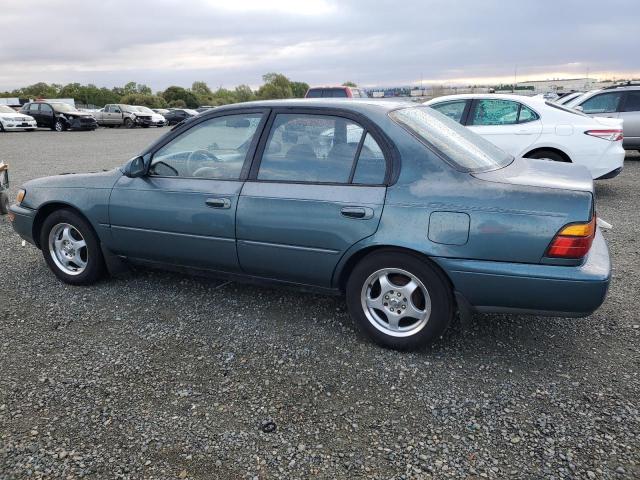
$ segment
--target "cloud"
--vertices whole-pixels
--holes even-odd
[[[538,1],[534,2],[492,0],[455,2],[440,0],[371,1],[359,0],[194,0],[190,1],[166,0],[105,0],[98,2],[75,0],[54,3],[43,0],[4,0],[0,26],[3,40],[0,50],[0,89],[8,89],[39,81],[65,83],[73,81],[109,86],[133,80],[161,89],[171,84],[190,85],[193,80],[205,80],[213,86],[232,86],[240,83],[259,84],[263,73],[279,70],[293,79],[320,85],[351,80],[368,85],[406,84],[424,79],[430,82],[513,78],[515,68],[520,79],[567,75],[584,76],[588,68],[592,74],[640,74],[640,59],[635,51],[639,14],[634,0],[609,0],[606,10],[595,0]]]

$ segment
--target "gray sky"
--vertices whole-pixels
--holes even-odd
[[[452,83],[512,81],[516,65],[519,80],[577,76],[611,77],[640,76],[640,36],[640,5],[637,0],[420,0],[95,0],[3,0],[0,17],[0,89],[10,89],[40,81],[63,83],[75,81],[106,86],[121,85],[129,81],[144,82],[157,91],[173,84],[188,86],[195,80],[204,80],[212,87],[232,87],[241,83],[259,86],[262,73],[274,71],[311,84],[332,84],[351,80],[367,86],[441,82]]]

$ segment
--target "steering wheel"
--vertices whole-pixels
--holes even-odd
[[[193,174],[194,171],[202,167],[202,160],[211,162],[215,162],[219,161],[217,157],[210,152],[203,149],[195,150],[188,155],[186,162],[187,171]]]

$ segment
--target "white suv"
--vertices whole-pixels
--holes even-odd
[[[457,121],[514,156],[576,163],[587,167],[594,179],[613,178],[622,171],[625,154],[622,144],[623,135],[621,119],[593,117],[540,98],[514,95],[490,94],[469,94],[439,97],[424,103]]]
[[[25,130],[34,131],[37,127],[36,121],[33,117],[17,112],[10,107],[5,105],[0,105],[0,131]]]

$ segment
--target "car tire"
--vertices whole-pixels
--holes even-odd
[[[9,197],[6,192],[0,192],[0,214],[7,214],[9,210]]]
[[[346,296],[349,313],[363,331],[377,343],[385,347],[401,350],[416,349],[432,342],[441,336],[451,322],[455,313],[453,293],[448,280],[441,271],[424,259],[416,255],[393,249],[384,249],[366,256],[355,266],[348,279],[346,287]]]
[[[550,150],[539,150],[525,156],[525,158],[538,159],[545,159],[557,162],[566,162],[564,163],[571,162],[560,154],[554,151]]]
[[[1,121],[0,124],[0,133],[4,133],[5,131],[5,129]]]
[[[131,119],[127,118],[124,121],[123,126],[128,129],[132,128],[134,127],[134,123]]]
[[[58,278],[66,283],[74,285],[87,285],[97,282],[105,273],[105,264],[98,238],[90,224],[77,212],[67,209],[61,209],[53,212],[44,220],[40,235],[40,245],[45,261],[49,267]]]
[[[67,127],[64,122],[60,119],[56,119],[52,129],[53,130],[57,132],[62,132],[66,130],[68,128]]]

